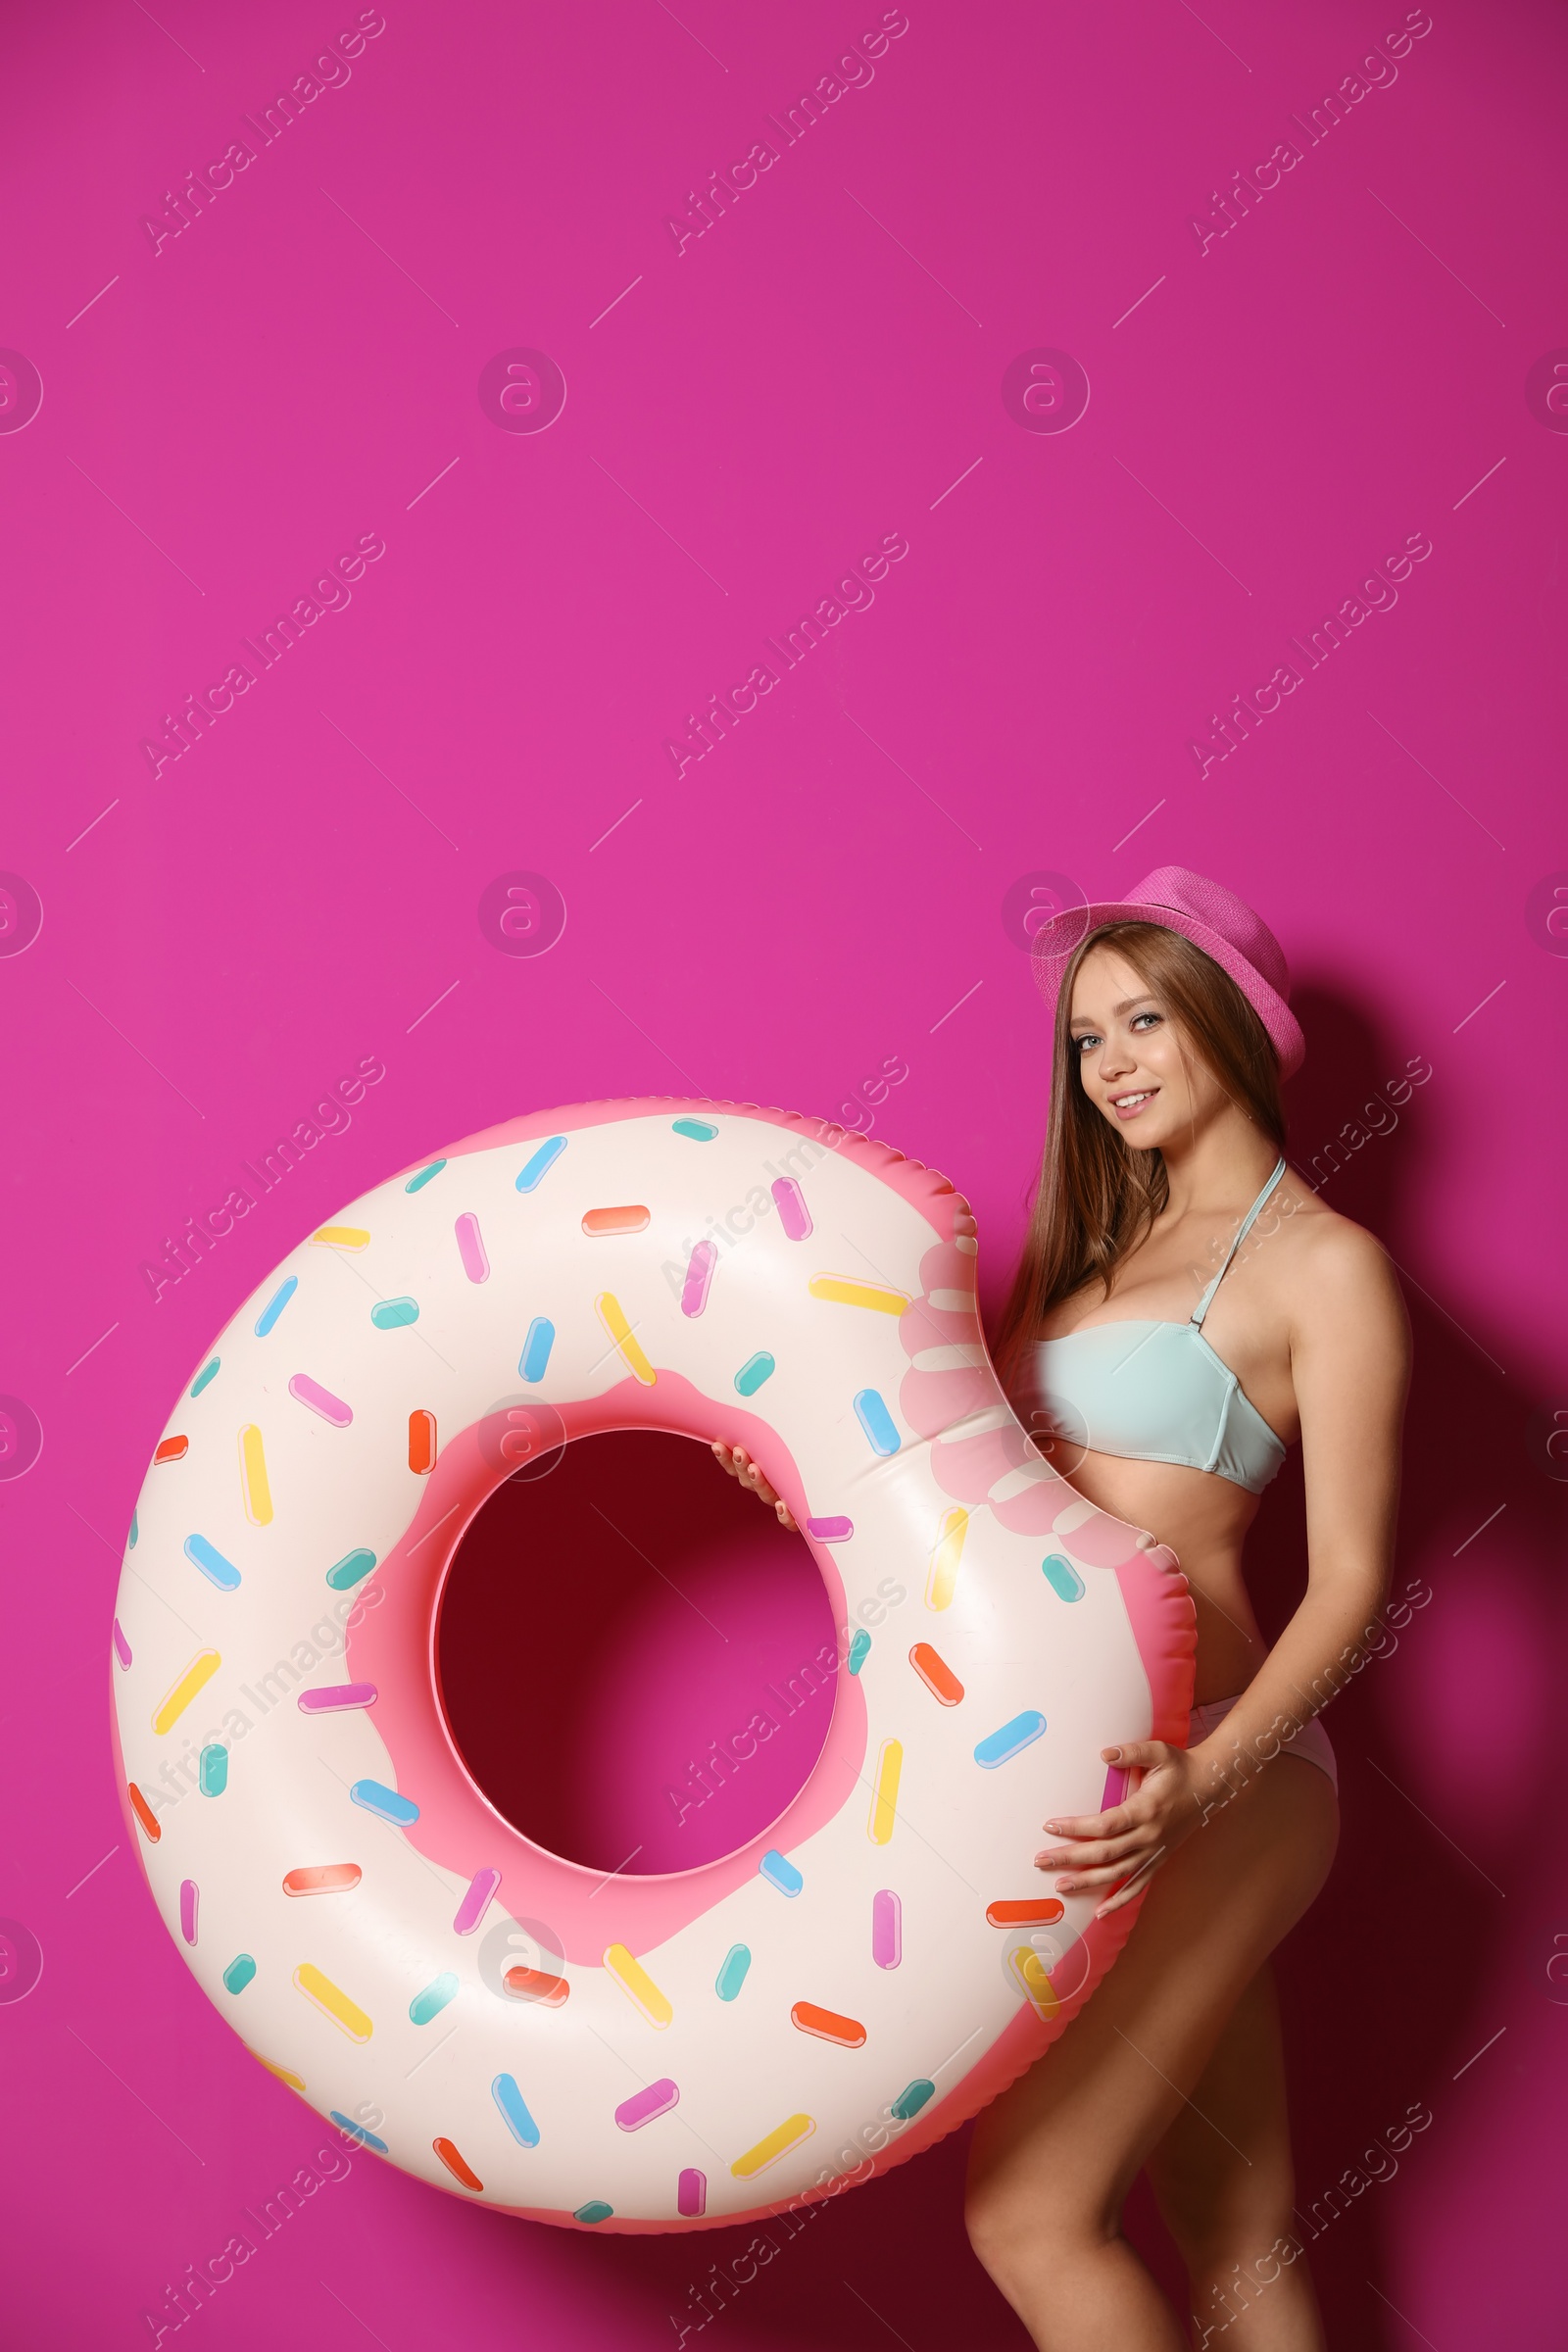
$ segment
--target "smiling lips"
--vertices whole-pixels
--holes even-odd
[[[1136,1117],[1157,1094],[1158,1089],[1149,1089],[1112,1096],[1109,1101],[1118,1118],[1125,1121]]]

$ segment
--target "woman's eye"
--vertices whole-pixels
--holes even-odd
[[[1137,1030],[1146,1023],[1157,1025],[1162,1017],[1157,1012],[1148,1011],[1135,1016],[1131,1024],[1132,1029]]]
[[[1077,1048],[1081,1054],[1100,1044],[1101,1040],[1093,1034],[1086,1034],[1080,1036],[1075,1042]]]

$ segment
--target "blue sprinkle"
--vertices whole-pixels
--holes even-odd
[[[673,1132],[696,1142],[708,1142],[715,1139],[719,1130],[713,1124],[691,1117],[680,1117],[672,1122]]]
[[[192,1399],[200,1396],[220,1370],[220,1358],[215,1356],[203,1368],[196,1377],[188,1393]]]
[[[202,1794],[213,1797],[222,1794],[227,1785],[229,1756],[227,1748],[220,1743],[210,1743],[202,1748],[199,1758],[199,1786]]]
[[[1085,1591],[1084,1581],[1070,1563],[1059,1555],[1053,1554],[1046,1557],[1042,1563],[1044,1573],[1052,1588],[1064,1602],[1073,1602],[1081,1598]]]
[[[292,1275],[287,1277],[264,1309],[254,1327],[256,1337],[265,1338],[270,1334],[298,1287],[298,1278]]]
[[[851,1676],[858,1676],[871,1645],[871,1638],[868,1632],[860,1628],[853,1637],[848,1653],[848,1665]]]
[[[1024,1711],[978,1743],[973,1751],[976,1762],[984,1768],[993,1769],[1009,1759],[1040,1738],[1047,1729],[1046,1716],[1039,1711],[1032,1709]]]
[[[734,2000],[742,1987],[751,1965],[752,1953],[745,1944],[732,1945],[721,1966],[715,1982],[715,1988],[718,1998],[727,2002]]]
[[[531,1193],[566,1147],[566,1136],[558,1136],[548,1140],[537,1149],[527,1161],[515,1179],[515,1189],[520,1193]]]
[[[546,1370],[556,1335],[556,1327],[549,1318],[535,1316],[529,1325],[518,1365],[519,1376],[530,1383],[535,1383],[542,1379]]]
[[[448,1163],[445,1158],[438,1158],[407,1180],[404,1190],[409,1194],[414,1194],[420,1190],[445,1168]]]
[[[370,1309],[370,1318],[374,1327],[383,1330],[395,1329],[411,1325],[418,1319],[419,1309],[417,1302],[412,1297],[402,1297],[397,1298],[380,1301]]]
[[[129,1531],[128,1547],[132,1549],[136,1547],[139,1538],[139,1531],[137,1513],[133,1508]]]
[[[409,2014],[412,2022],[416,2026],[426,2025],[449,2004],[459,1991],[459,1979],[456,1974],[448,1972],[441,1975],[415,1996],[410,2005]]]
[[[585,2224],[595,2224],[612,2217],[613,2209],[609,2203],[596,2199],[575,2210],[572,2219]]]
[[[747,1360],[734,1377],[734,1386],[741,1395],[749,1396],[763,1385],[776,1369],[776,1358],[767,1350],[760,1350]]]
[[[257,1963],[249,1953],[241,1953],[222,1971],[222,1982],[229,1992],[236,1995],[246,1987],[257,1974]]]
[[[916,2078],[891,2104],[889,2112],[895,2120],[907,2121],[920,2112],[935,2093],[934,2082]]]
[[[804,1880],[798,1868],[776,1849],[769,1849],[762,1857],[760,1864],[760,1873],[784,1894],[793,1897],[802,1890]]]
[[[202,1534],[193,1534],[185,1540],[183,1547],[185,1554],[220,1591],[232,1591],[240,1585],[240,1572]]]
[[[503,2072],[494,2079],[491,2086],[493,2099],[514,2138],[524,2147],[532,2148],[539,2144],[540,2136],[539,2129],[523,2099],[514,2078]]]
[[[874,1451],[881,1456],[891,1455],[900,1449],[901,1440],[883,1397],[876,1390],[866,1389],[858,1393],[854,1399],[854,1409]]]
[[[352,1785],[349,1790],[351,1801],[395,1826],[408,1827],[419,1818],[419,1806],[412,1800],[372,1780],[363,1779]]]
[[[342,2131],[367,2147],[383,2155],[389,2153],[387,2143],[363,2126],[351,2120],[338,2111],[333,2110],[329,2112],[329,2120]]]
[[[325,1580],[330,1588],[340,1591],[351,1589],[372,1570],[376,1563],[376,1556],[371,1550],[363,1547],[352,1550],[326,1572]]]

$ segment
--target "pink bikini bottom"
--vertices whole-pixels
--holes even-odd
[[[1314,1716],[1299,1729],[1292,1740],[1281,1742],[1277,1751],[1280,1756],[1293,1756],[1316,1766],[1326,1774],[1337,1793],[1338,1785],[1337,1766],[1331,1743],[1319,1718]],[[1194,1745],[1210,1735],[1238,1702],[1243,1693],[1195,1706],[1190,1714],[1189,1746]]]

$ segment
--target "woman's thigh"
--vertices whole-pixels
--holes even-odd
[[[1054,2234],[1113,2230],[1132,2180],[1178,2119],[1220,2151],[1235,2139],[1224,2116],[1203,2114],[1199,2085],[1232,2015],[1268,1955],[1313,1898],[1328,1872],[1338,1835],[1338,1810],[1328,1778],[1296,1758],[1281,1758],[1187,1839],[1154,1877],[1128,1943],[1104,1982],[1048,2055],[983,2112],[976,2125],[970,2160],[970,2219],[987,2237],[1024,2231],[1041,2250]],[[1241,2146],[1228,2161],[1248,2161]]]

